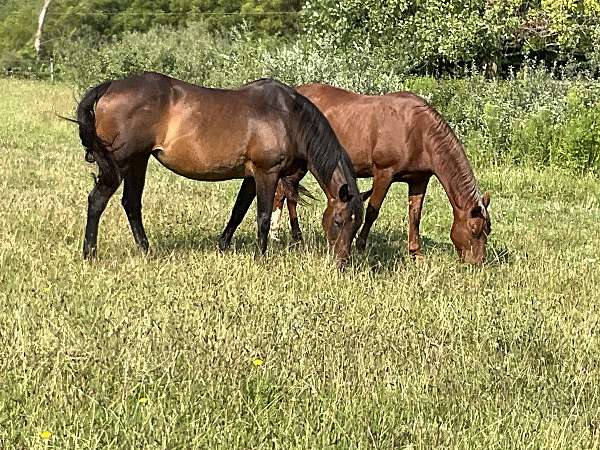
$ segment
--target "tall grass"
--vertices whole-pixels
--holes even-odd
[[[415,264],[406,253],[406,187],[393,187],[373,232],[368,256],[340,275],[326,255],[319,217],[325,204],[322,196],[300,212],[307,246],[288,249],[288,240],[272,244],[265,260],[253,261],[256,229],[252,210],[236,234],[232,252],[218,254],[215,240],[228,218],[239,182],[201,183],[180,178],[151,162],[143,208],[153,253],[144,258],[137,253],[117,197],[112,200],[101,222],[98,261],[82,262],[80,253],[87,194],[93,182],[73,125],[56,118],[72,111],[77,90],[62,84],[0,80],[0,193],[0,448],[170,448],[467,448],[598,448],[600,441],[600,365],[598,248],[600,244],[600,182],[591,174],[575,177],[567,169],[481,165],[476,172],[481,185],[492,193],[493,232],[490,242],[490,263],[480,269],[458,264],[449,237],[451,210],[438,182],[433,182],[427,197],[422,225],[425,259]],[[319,192],[315,181],[307,181],[312,190]]]

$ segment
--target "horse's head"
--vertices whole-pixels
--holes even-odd
[[[343,184],[339,190],[337,197],[329,200],[328,205],[323,215],[322,223],[330,248],[335,253],[338,268],[343,268],[349,261],[351,245],[354,238],[363,221],[363,206],[359,195],[349,193],[348,184]]]
[[[473,264],[483,264],[486,254],[486,244],[488,236],[491,232],[491,221],[488,212],[488,208],[490,201],[490,195],[486,192],[482,197],[480,203],[470,207],[465,210],[454,210],[454,220],[451,231],[451,238],[459,255],[461,261]]]

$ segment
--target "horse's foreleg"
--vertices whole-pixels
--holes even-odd
[[[100,176],[88,197],[87,223],[86,224],[83,251],[84,258],[89,259],[95,257],[96,253],[98,228],[101,215],[105,209],[110,198],[114,193],[120,184],[120,180],[114,180],[110,185]]]
[[[275,192],[278,180],[278,174],[255,174],[257,199],[257,224],[258,244],[259,254],[263,256],[266,252],[268,236],[274,200]]]
[[[423,202],[429,179],[428,177],[427,179],[417,182],[410,182],[408,195],[409,199],[408,214],[408,249],[411,256],[421,256],[421,242],[419,230]]]
[[[122,199],[122,204],[126,213],[136,244],[144,253],[148,251],[149,245],[143,224],[141,211],[142,207],[141,201],[143,192],[148,161],[149,156],[143,155],[131,163],[124,179],[124,187]]]
[[[366,212],[364,223],[356,242],[357,249],[361,252],[365,250],[368,237],[371,228],[378,216],[380,208],[393,180],[393,173],[389,171],[379,171],[374,174],[372,192]]]
[[[246,177],[243,181],[233,208],[229,222],[221,235],[218,242],[218,247],[221,251],[225,251],[230,246],[231,240],[235,231],[243,219],[256,195],[256,184],[254,178],[250,177]],[[270,206],[272,207],[272,202]]]

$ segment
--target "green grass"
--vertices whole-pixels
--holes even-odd
[[[85,212],[93,167],[85,163],[74,125],[57,119],[55,113],[71,115],[77,93],[68,86],[0,79],[0,448],[103,448],[319,448],[599,448],[600,439],[600,255],[600,180],[551,168],[476,167],[480,184],[492,194],[493,232],[490,243],[490,262],[481,269],[459,264],[449,241],[451,210],[438,182],[431,183],[422,224],[426,258],[417,264],[406,253],[406,186],[394,186],[373,232],[368,259],[339,274],[327,256],[319,220],[324,204],[322,196],[300,212],[307,246],[289,249],[287,238],[270,246],[268,257],[254,262],[255,233],[254,209],[236,233],[233,250],[221,255],[214,245],[228,218],[239,182],[201,183],[182,179],[152,161],[144,197],[144,216],[153,252],[146,258],[137,253],[117,193],[101,222],[97,262],[82,262],[81,249]],[[47,441],[39,435],[44,430],[53,433]],[[314,193],[319,192],[315,182],[306,182]],[[253,365],[255,357],[265,360],[262,366]]]

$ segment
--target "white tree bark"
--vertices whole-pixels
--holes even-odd
[[[50,4],[52,0],[44,0],[44,2],[38,18],[38,26],[34,42],[34,48],[38,56],[41,49],[41,41],[43,30],[45,18]]]

